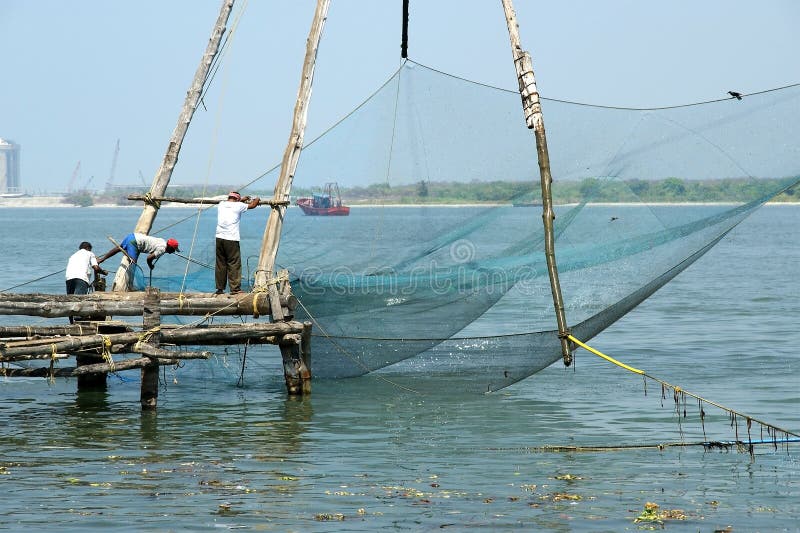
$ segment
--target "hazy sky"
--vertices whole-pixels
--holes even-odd
[[[121,143],[114,183],[140,185],[139,170],[149,185],[160,163],[220,7],[221,0],[80,0],[0,0],[0,137],[22,144],[22,185],[28,192],[65,191],[78,161],[82,168],[74,186],[101,189],[109,178],[117,138]],[[721,98],[731,89],[746,93],[800,82],[797,57],[800,46],[800,1],[756,1],[550,1],[516,0],[523,46],[531,52],[541,96],[601,104],[646,107]],[[306,40],[316,2],[309,0],[238,0],[229,27],[245,8],[211,93],[196,114],[171,183],[246,183],[279,161],[289,133]],[[400,62],[401,0],[333,0],[319,53],[306,140],[313,138],[369,95],[396,69]],[[433,68],[512,90],[517,84],[500,0],[411,0],[410,58]]]

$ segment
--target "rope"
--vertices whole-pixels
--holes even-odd
[[[736,430],[738,440],[738,426],[737,417],[745,417],[748,434],[748,443],[754,443],[750,437],[751,423],[755,422],[766,428],[768,432],[773,431],[773,435],[778,432],[800,438],[800,434],[787,430],[707,399],[703,397],[685,390],[677,385],[673,385],[644,371],[625,364],[587,345],[571,335],[567,338],[579,346],[596,355],[628,371],[642,376],[646,379],[650,379],[660,384],[662,388],[662,399],[666,389],[672,389],[677,410],[682,399],[684,404],[683,414],[685,418],[685,397],[689,396],[698,400],[701,420],[704,424],[705,411],[701,408],[703,402],[716,407],[728,413],[731,417],[731,424]]]
[[[740,441],[714,441],[684,442],[675,442],[643,444],[589,445],[585,446],[565,445],[551,445],[515,448],[503,447],[486,448],[491,451],[506,452],[533,453],[610,452],[644,449],[653,449],[662,450],[672,447],[685,447],[702,446],[707,449],[736,447],[740,450],[748,445],[761,445],[768,444],[774,446],[778,444],[800,443],[800,438],[786,438],[779,441],[775,439],[761,439],[748,442]]]
[[[673,109],[704,105],[733,99],[737,98],[734,96],[727,96],[722,98],[669,106],[649,107],[637,108],[639,107],[614,106],[593,104],[582,102],[551,98],[539,97],[543,100],[589,107],[604,109],[636,111],[652,111]],[[409,62],[437,73],[451,78],[472,84],[508,93],[516,94],[520,93],[518,89],[510,90],[472,80],[451,74],[417,62],[408,58]],[[740,95],[741,97],[758,95],[800,86],[800,83],[796,83]]]
[[[100,335],[103,341],[101,353],[103,360],[108,363],[110,368],[110,372],[115,372],[115,367],[113,358],[111,354],[111,349],[112,343],[110,337],[105,335]]]

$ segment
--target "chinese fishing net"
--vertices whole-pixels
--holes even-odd
[[[539,172],[534,134],[525,127],[519,93],[464,80],[409,60],[367,100],[317,139],[306,139],[294,180],[293,195],[321,194],[324,183],[338,182],[342,203],[351,207],[349,216],[307,216],[296,205],[287,210],[278,257],[278,266],[290,270],[293,291],[300,301],[295,318],[313,321],[312,371],[315,378],[343,378],[378,372],[396,381],[430,375],[458,379],[478,391],[497,390],[527,377],[561,359],[552,294],[545,261]],[[794,86],[717,101],[658,109],[625,109],[578,104],[544,98],[542,104],[552,172],[556,258],[568,325],[576,337],[590,340],[694,262],[754,210],[777,195],[791,195],[800,175],[797,139],[800,87]],[[213,241],[194,255],[187,278],[178,273],[151,281],[165,290],[213,291]],[[266,209],[259,209],[257,224],[249,220],[242,241],[246,276],[252,280]],[[250,187],[251,191],[271,190],[279,170],[275,168]],[[213,236],[215,209],[203,212],[203,235]]]

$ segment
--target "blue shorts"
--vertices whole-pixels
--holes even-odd
[[[134,262],[138,259],[139,251],[135,239],[134,232],[126,236],[121,243],[120,246],[128,255]]]

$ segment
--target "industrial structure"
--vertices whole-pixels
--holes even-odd
[[[0,138],[0,194],[7,195],[13,195],[22,194],[20,175],[20,156],[21,146],[7,139]]]

